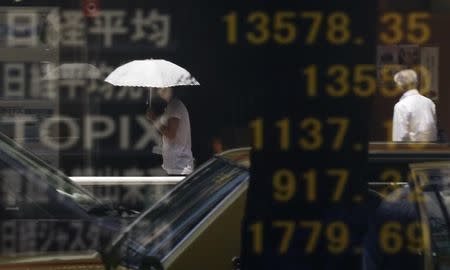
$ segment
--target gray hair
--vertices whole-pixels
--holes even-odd
[[[418,83],[418,77],[417,73],[414,70],[410,69],[406,69],[408,70],[403,70],[399,72],[394,75],[394,80],[397,85],[402,88],[409,87],[417,87]]]

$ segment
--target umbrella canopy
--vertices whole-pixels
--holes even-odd
[[[165,60],[157,59],[151,59],[147,60],[136,60],[123,65],[114,70],[104,81],[116,86],[141,87],[162,88],[178,86],[184,86],[199,85],[198,81],[185,69],[175,64]]]
[[[69,79],[100,79],[101,75],[100,70],[96,67],[90,64],[84,63],[67,63],[56,67],[49,71],[43,78],[45,80],[56,80],[60,79],[64,80]]]

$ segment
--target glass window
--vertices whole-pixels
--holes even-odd
[[[277,201],[271,206],[289,209],[291,221],[308,216],[321,224],[317,247],[328,246],[327,240],[342,240],[338,253],[354,252],[359,257],[360,244],[346,244],[348,221],[333,234],[336,224],[328,224],[324,213],[334,207],[344,211],[366,203],[367,181],[385,196],[395,187],[406,185],[411,178],[408,164],[417,162],[450,160],[450,110],[446,100],[450,98],[450,78],[446,73],[450,69],[449,0],[356,0],[298,1],[223,1],[211,9],[211,0],[197,0],[195,6],[183,0],[0,0],[0,202],[9,213],[26,210],[21,217],[67,217],[71,211],[90,214],[108,211],[133,216],[140,206],[144,214],[132,228],[129,246],[142,253],[150,253],[163,258],[226,196],[248,177],[250,167],[268,183],[272,183],[271,192],[250,191],[257,199],[250,198],[251,215],[261,212],[261,219],[248,222],[258,224],[245,233],[269,234],[280,229],[269,223],[281,219],[283,211],[260,209],[260,201]],[[136,185],[116,188],[95,187],[95,197],[69,179],[73,176],[102,177],[155,177],[181,176],[189,178],[169,193],[172,187],[155,188],[156,192],[146,193]],[[439,192],[427,191],[433,203],[424,207],[440,221],[447,216],[446,211],[434,212],[447,205],[446,185],[439,185]],[[128,209],[110,209],[109,198]],[[254,147],[255,158],[250,165],[250,149],[241,147]],[[283,245],[283,256],[295,250]],[[437,225],[437,239],[445,232]],[[162,201],[155,200],[163,193],[169,195]],[[270,250],[265,247],[255,253]],[[443,243],[435,244],[442,249]]]

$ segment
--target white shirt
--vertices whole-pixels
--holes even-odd
[[[161,122],[165,125],[167,125],[167,121],[171,118],[175,118],[179,119],[179,125],[174,139],[170,139],[164,136],[163,135],[162,142],[163,169],[169,174],[184,175],[192,173],[193,169],[193,156],[191,150],[191,135],[189,115],[186,107],[179,99],[173,99],[167,106],[165,113],[161,118]]]
[[[398,142],[432,142],[437,140],[437,133],[436,118],[435,105],[433,101],[421,95],[416,89],[406,91],[394,108],[393,125],[393,141]]]

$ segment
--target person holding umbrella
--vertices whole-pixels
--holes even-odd
[[[191,135],[189,115],[187,108],[178,98],[174,97],[172,88],[161,88],[157,90],[158,94],[167,104],[167,106],[164,113],[159,118],[151,109],[147,114],[147,118],[152,121],[155,127],[162,135],[163,145],[162,143],[163,168],[167,173],[169,175],[187,175],[193,172],[194,160],[191,149]]]
[[[165,60],[159,59],[150,59],[146,60],[136,60],[123,65],[114,70],[105,80],[107,82],[117,86],[140,87],[146,87],[157,90],[158,97],[164,101],[158,100],[160,104],[168,103],[162,115],[151,109],[147,112],[147,118],[154,123],[156,129],[162,134],[163,142],[162,149],[163,163],[162,167],[166,171],[168,175],[187,175],[193,172],[194,166],[194,160],[191,148],[191,135],[189,115],[187,108],[178,98],[174,97],[172,87],[181,86],[199,86],[198,81],[185,69],[175,64]]]

